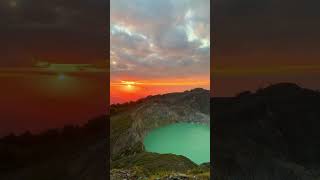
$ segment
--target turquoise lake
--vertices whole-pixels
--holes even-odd
[[[150,152],[154,152],[162,154],[166,154],[169,153],[178,155],[182,155],[188,158],[194,162],[198,164],[210,161],[210,127],[206,125],[201,124],[185,123],[177,123],[155,129],[148,133],[144,140],[146,151]]]

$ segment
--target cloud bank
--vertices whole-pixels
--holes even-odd
[[[139,80],[142,79],[146,80],[155,79],[168,79],[171,77],[184,79],[201,78],[207,78],[209,81],[210,67],[210,0],[204,0],[195,1],[189,0],[178,1],[172,0],[159,0],[155,1],[143,0],[134,0],[130,1],[124,0],[111,0],[110,48],[111,80],[116,81],[127,79]]]

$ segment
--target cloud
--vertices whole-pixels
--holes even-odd
[[[167,77],[182,77],[199,76],[209,78],[210,50],[210,17],[209,0],[201,0],[196,2],[187,0],[180,1],[166,0],[157,1],[141,0],[133,0],[129,2],[122,0],[111,0],[111,7],[111,78],[116,79],[122,77],[129,77],[138,79],[145,78],[149,79]]]
[[[34,0],[0,0],[0,37],[1,41],[0,48],[1,49],[0,56],[1,59],[0,66],[25,66],[30,64],[32,57],[36,56],[45,59],[51,59],[65,63],[91,63],[98,61],[106,63],[105,50],[107,47],[105,30],[108,16],[108,2],[101,0],[52,0],[48,1]]]
[[[49,27],[74,26],[88,25],[88,21],[92,25],[98,23],[100,25],[106,21],[100,21],[106,17],[107,3],[106,1],[94,0],[90,1],[82,0],[70,0],[66,1],[60,0],[51,0],[46,2],[37,0],[30,0],[26,1],[22,0],[4,0],[0,2],[0,21],[0,25],[5,26],[14,26],[12,27],[20,26],[33,28],[36,27],[44,27],[49,26]]]

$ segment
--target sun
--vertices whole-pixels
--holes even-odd
[[[126,84],[126,88],[129,90],[132,90],[133,88],[133,86],[129,84],[127,86]]]
[[[137,90],[138,89],[137,85],[140,83],[133,81],[121,81],[122,89],[125,91],[129,92],[133,92]]]

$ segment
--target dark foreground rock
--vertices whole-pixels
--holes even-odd
[[[320,130],[320,93],[315,91],[302,88],[294,84],[286,83],[280,83],[257,91],[253,93],[248,92],[240,93],[237,97],[229,98],[211,98],[211,116],[213,117],[212,128],[212,134],[214,138],[212,142],[213,176],[215,180],[232,180],[234,179],[253,180],[314,180],[320,178]]]
[[[18,136],[11,135],[0,139],[0,179],[3,180],[90,180],[94,179],[99,180],[106,180],[107,176],[107,164],[105,159],[107,150],[106,132],[105,130],[107,117],[103,116],[88,122],[86,125],[80,127],[74,126],[67,126],[62,129],[53,129],[40,134],[34,134],[28,133]]]

